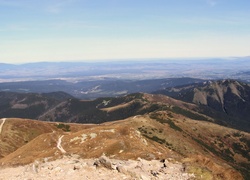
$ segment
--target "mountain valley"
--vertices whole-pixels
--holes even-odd
[[[250,174],[250,156],[249,151],[250,145],[249,122],[246,118],[241,120],[237,120],[237,108],[241,108],[243,113],[248,111],[249,97],[249,88],[247,84],[232,80],[197,83],[161,90],[154,94],[144,93],[135,93],[117,97],[104,97],[91,100],[80,100],[64,92],[42,93],[26,93],[0,92],[0,119],[0,148],[0,162],[3,174],[10,167],[27,167],[19,173],[28,175],[33,173],[40,177],[39,173],[53,173],[45,171],[43,167],[61,160],[78,162],[86,160],[88,167],[94,171],[99,171],[97,161],[115,164],[111,167],[103,164],[105,173],[120,173],[130,179],[141,179],[138,175],[144,173],[131,170],[121,173],[117,164],[122,164],[127,167],[128,161],[132,161],[142,168],[143,163],[147,166],[148,161],[160,164],[164,168],[154,169],[150,168],[144,171],[149,179],[174,176],[167,169],[178,167],[173,173],[178,174],[175,179],[247,179]],[[214,106],[212,102],[223,102],[225,107],[221,109],[221,104]],[[223,109],[234,111],[234,113],[225,113]],[[231,124],[226,117],[236,121]],[[101,157],[107,160],[100,160]],[[69,166],[74,169],[74,165]],[[65,168],[64,173],[68,172]],[[59,167],[63,169],[64,165]],[[165,164],[160,161],[164,160]],[[198,92],[197,94],[191,92]]]

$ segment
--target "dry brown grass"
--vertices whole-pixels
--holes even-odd
[[[138,116],[120,121],[106,123],[98,125],[69,124],[71,131],[67,132],[57,128],[57,123],[51,123],[28,120],[14,119],[6,122],[3,128],[3,132],[4,142],[2,138],[0,142],[7,147],[16,142],[16,149],[12,149],[4,150],[1,145],[1,152],[5,151],[4,158],[0,159],[0,164],[7,165],[14,165],[27,164],[39,159],[41,160],[47,157],[53,159],[64,156],[57,147],[58,138],[64,134],[61,145],[68,154],[77,154],[84,158],[94,158],[99,157],[104,154],[112,158],[123,159],[136,159],[139,157],[146,159],[169,159],[169,158],[187,163],[191,170],[189,170],[208,177],[213,176],[213,178],[218,176],[228,178],[230,174],[233,178],[241,179],[241,175],[229,165],[219,156],[211,152],[203,146],[199,142],[194,140],[194,138],[201,140],[209,145],[213,140],[221,138],[223,143],[223,137],[229,134],[235,134],[237,131],[207,122],[194,121],[179,115],[172,113],[171,121],[183,131],[178,131],[166,123],[161,123],[155,120],[150,119],[148,115],[142,116]],[[225,141],[224,146],[231,143],[240,137],[234,137]],[[29,139],[27,143],[18,143],[15,139],[16,135],[20,136],[18,140]],[[166,112],[160,112],[159,116],[162,118],[170,118]],[[244,137],[250,138],[248,133],[244,133]]]

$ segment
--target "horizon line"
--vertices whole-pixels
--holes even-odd
[[[124,58],[106,59],[98,59],[80,60],[49,60],[35,61],[19,62],[21,63],[15,62],[8,63],[4,62],[0,62],[0,64],[19,65],[29,64],[42,63],[91,63],[89,64],[93,63],[118,62],[116,63],[123,62],[132,62],[130,61],[138,62],[149,61],[153,60],[162,61],[169,61],[173,60],[177,61],[186,60],[192,60],[196,61],[201,60],[217,59],[226,60],[233,60],[241,58],[250,58],[250,54],[249,56],[234,56],[212,57],[175,57],[157,58]]]

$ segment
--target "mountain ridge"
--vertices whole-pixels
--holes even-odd
[[[170,88],[154,92],[154,93],[167,95],[176,99],[195,104],[200,106],[201,108],[200,112],[204,114],[209,115],[215,119],[219,119],[229,125],[233,127],[237,127],[241,129],[250,132],[250,121],[249,123],[250,115],[249,116],[250,108],[250,85],[239,81],[233,80],[227,79],[229,80],[209,81],[202,83],[193,84],[186,86],[182,86]]]
[[[247,159],[240,154],[247,152],[245,139],[249,141],[250,137],[249,133],[240,132],[236,130],[220,126],[209,122],[199,121],[194,121],[178,114],[162,112],[156,112],[150,115],[136,116],[121,120],[97,125],[91,124],[87,125],[83,124],[78,124],[54,122],[46,122],[30,120],[14,119],[7,119],[4,125],[0,143],[8,143],[10,138],[15,139],[12,133],[7,133],[9,128],[19,132],[19,141],[29,133],[25,129],[29,127],[37,128],[41,130],[48,125],[48,130],[37,135],[15,148],[17,150],[10,149],[10,153],[5,153],[4,157],[0,159],[2,166],[18,166],[32,163],[35,161],[41,161],[45,158],[52,160],[60,159],[63,156],[79,155],[82,159],[97,158],[104,154],[111,158],[124,160],[142,158],[148,160],[157,160],[166,159],[185,164],[186,172],[217,178],[237,178],[241,179],[241,177],[234,168],[243,172],[246,176],[247,170]],[[64,151],[59,150],[59,144]],[[69,127],[64,130],[60,127]],[[240,144],[235,147],[234,144]]]

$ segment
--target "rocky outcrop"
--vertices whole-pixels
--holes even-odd
[[[103,156],[97,159],[81,159],[76,155],[71,155],[69,156],[65,156],[61,159],[54,161],[50,162],[47,158],[40,162],[36,161],[33,163],[28,165],[12,168],[0,169],[1,180],[14,179],[35,179],[40,180],[45,178],[49,180],[70,179],[78,180],[83,179],[110,179],[108,180],[117,179],[127,179],[125,180],[134,179],[148,180],[155,179],[187,180],[194,177],[194,175],[183,172],[183,165],[180,163],[173,163],[166,160],[164,163],[158,160],[147,161],[143,159],[133,160],[126,160],[111,159],[105,156]],[[163,166],[165,162],[166,166]]]

